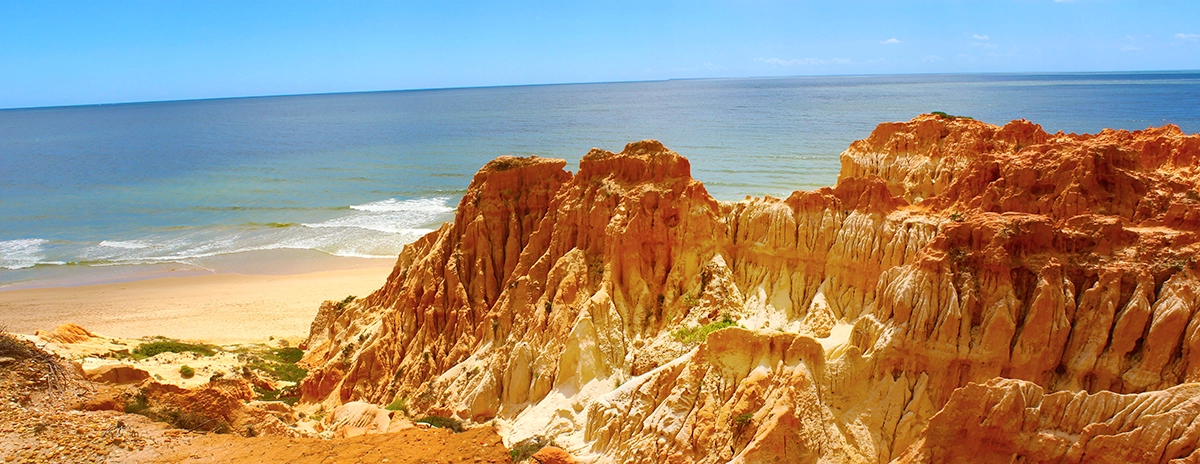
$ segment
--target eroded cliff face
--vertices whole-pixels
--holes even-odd
[[[715,202],[691,175],[687,160],[652,140],[629,144],[620,154],[594,149],[581,160],[578,174],[567,173],[562,160],[499,158],[478,172],[453,222],[405,248],[385,288],[353,304],[323,306],[306,345],[313,372],[302,386],[305,400],[338,404],[358,399],[383,405],[402,397],[413,411],[498,423],[511,443],[539,434],[599,462],[944,462],[972,449],[979,462],[1021,455],[1031,462],[1082,462],[1119,448],[1140,460],[1199,459],[1200,407],[1192,393],[1200,381],[1200,295],[1194,263],[1200,212],[1200,138],[1171,126],[1135,132],[1107,131],[1095,135],[1049,134],[1026,120],[995,127],[978,121],[925,115],[904,123],[886,123],[844,152],[837,187],[731,203]]]

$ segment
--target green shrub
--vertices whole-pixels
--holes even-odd
[[[407,398],[403,397],[396,399],[387,405],[385,409],[392,411],[399,411],[405,414],[408,414]]]
[[[125,404],[124,411],[126,413],[145,415],[145,414],[149,408],[149,404],[148,399],[144,393],[140,392],[132,398]]]
[[[753,418],[753,413],[744,413],[734,417],[733,420],[734,424],[739,427],[743,427],[750,423]]]
[[[972,117],[953,115],[947,113],[942,111],[934,111],[930,113],[943,119],[948,119],[952,120],[957,119],[961,119],[972,120]]]
[[[198,354],[202,356],[213,356],[216,352],[216,347],[211,345],[199,344],[193,344],[172,340],[161,340],[141,344],[132,351],[133,355],[138,358],[148,358],[162,353],[169,352],[179,353],[190,352]]]
[[[341,301],[335,304],[335,307],[338,313],[341,313],[347,306],[355,301],[357,297],[353,295],[349,295]]]
[[[441,428],[449,429],[456,433],[464,432],[464,429],[461,422],[452,418],[437,416],[426,416],[413,422],[425,423],[431,426]]]
[[[298,348],[290,347],[273,350],[273,353],[281,362],[293,364],[298,362],[304,356],[304,352]]]
[[[553,439],[547,440],[541,436],[535,436],[514,444],[509,452],[512,462],[517,463],[523,462],[529,459],[540,450],[547,446],[557,446]]]
[[[292,382],[298,382],[307,376],[308,371],[294,364],[270,362],[261,360],[255,360],[246,364],[246,367],[268,374],[280,380]]]
[[[242,350],[239,355],[239,360],[243,361],[246,368],[255,370],[283,381],[298,382],[307,376],[308,371],[295,364],[303,357],[304,352],[297,348],[287,347],[271,349],[262,346]]]
[[[181,377],[186,379],[191,378],[195,375],[195,370],[191,367],[186,365],[182,365],[179,370]]]
[[[677,340],[685,344],[690,344],[704,341],[709,334],[718,330],[736,325],[729,316],[725,315],[721,320],[691,328],[686,327],[676,330],[673,334]]]
[[[255,393],[255,399],[260,401],[271,402],[281,402],[290,406],[297,404],[300,398],[294,387],[288,387],[278,390],[266,390],[253,385],[252,389]]]

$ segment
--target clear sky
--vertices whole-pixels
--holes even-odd
[[[1047,0],[967,1],[688,1],[504,2],[498,1],[288,2],[196,1],[0,1],[0,108],[264,95],[500,85],[730,77],[848,74],[996,72],[1060,72],[1200,69],[1200,1]]]

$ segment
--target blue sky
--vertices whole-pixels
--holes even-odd
[[[725,77],[958,72],[1063,72],[1200,69],[1200,2],[1192,0],[1155,2],[1110,0],[901,1],[784,2],[780,1],[608,1],[598,2],[303,2],[137,1],[113,2],[0,2],[0,108],[285,94],[500,85]]]

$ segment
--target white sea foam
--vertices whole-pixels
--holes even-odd
[[[306,223],[301,225],[311,228],[358,228],[393,234],[410,234],[413,229],[423,229],[432,224],[451,219],[449,214],[455,210],[449,203],[448,197],[400,200],[391,199],[360,205],[351,206],[354,212],[348,215],[317,223]]]
[[[44,239],[19,239],[17,240],[0,241],[0,268],[13,270],[31,267],[41,263],[45,259],[44,250],[44,245],[49,242]]]
[[[318,223],[302,225],[311,228],[358,228],[380,232],[396,234],[408,233],[416,227],[413,226],[429,224],[435,219],[436,215],[404,212],[405,213],[395,213],[368,215],[355,215],[338,218]]]
[[[134,241],[106,241],[108,240],[99,242],[99,246],[104,247],[124,249],[142,249],[150,247],[150,244],[140,241],[132,240]]]
[[[396,212],[400,211],[411,212],[444,213],[455,211],[453,207],[448,204],[450,197],[436,197],[434,198],[426,198],[403,200],[397,200],[394,198],[358,205],[349,206],[353,210],[369,212]]]
[[[13,240],[0,242],[0,268],[19,269],[41,264],[66,264],[63,259],[78,264],[93,266],[148,264],[174,262],[194,264],[194,260],[235,253],[279,249],[309,249],[346,257],[393,258],[409,243],[432,231],[440,223],[452,219],[449,197],[408,200],[391,199],[355,206],[341,216],[299,227],[269,228],[256,227],[212,226],[160,232],[146,236],[117,238],[89,243],[50,242],[40,239]],[[47,260],[48,254],[57,260]]]

